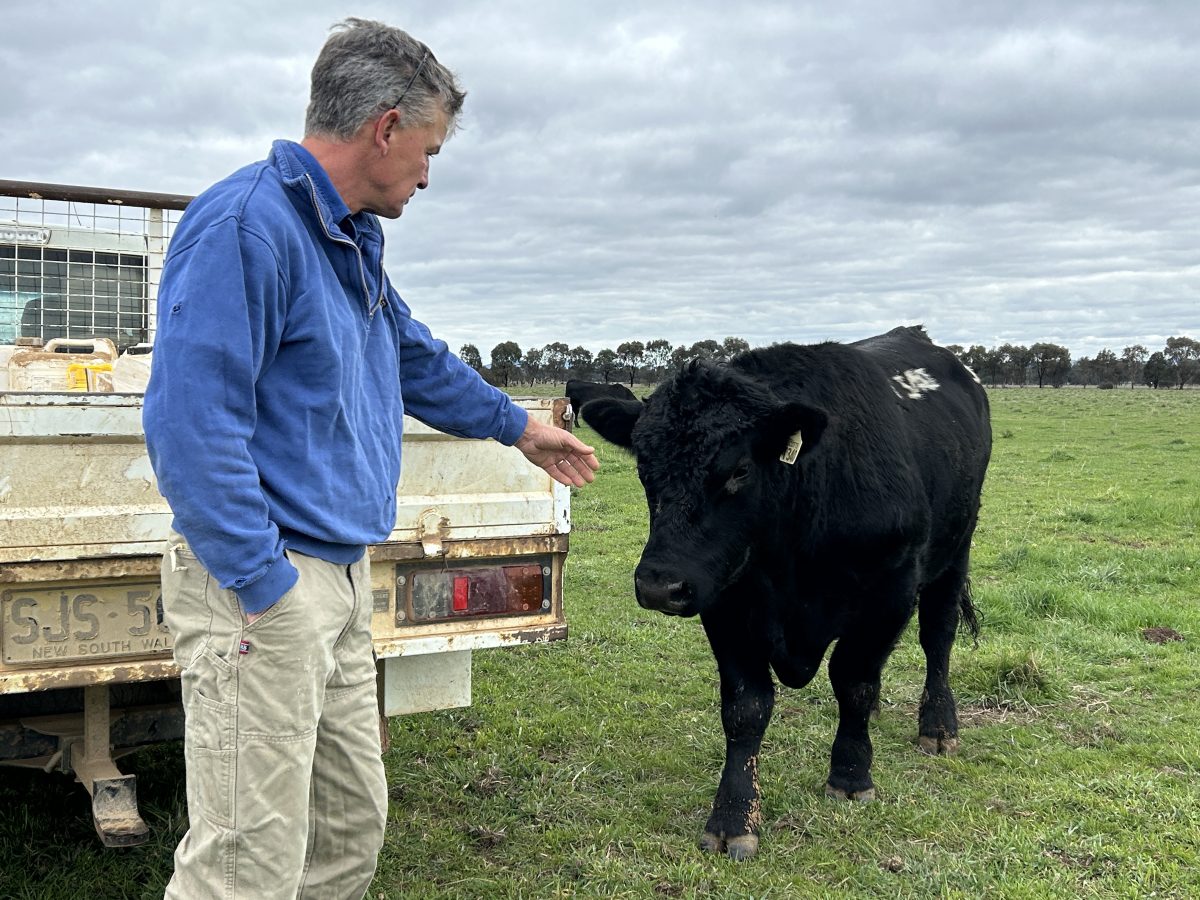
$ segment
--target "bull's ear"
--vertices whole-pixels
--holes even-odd
[[[628,449],[632,447],[632,431],[643,409],[643,403],[638,400],[632,400],[612,398],[598,398],[585,403],[580,412],[581,417],[606,441]]]
[[[766,457],[783,457],[790,455],[794,463],[797,453],[788,454],[789,444],[799,444],[798,453],[807,453],[819,443],[828,422],[826,413],[817,408],[798,403],[784,403],[769,413],[760,425],[759,445]],[[799,442],[793,439],[799,435]]]

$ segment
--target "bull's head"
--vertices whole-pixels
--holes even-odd
[[[633,452],[649,506],[650,528],[647,544],[634,574],[638,604],[672,615],[690,616],[704,611],[746,572],[756,548],[766,549],[773,543],[781,504],[785,503],[809,452],[816,446],[828,420],[823,412],[801,404],[782,400],[758,380],[727,367],[694,363],[645,400],[596,399],[583,405],[582,418],[606,440]],[[798,436],[802,440],[801,457],[792,464],[781,460],[789,443]]]

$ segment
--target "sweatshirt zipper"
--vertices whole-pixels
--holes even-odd
[[[368,304],[368,325],[382,304],[384,289],[384,283],[381,271],[380,286],[380,293],[378,301],[372,304],[368,286],[365,276],[365,269],[361,251],[353,241],[333,235],[326,224],[318,201],[314,182],[311,176],[306,173],[305,178],[309,182],[313,205],[324,232],[331,241],[348,245],[353,249],[359,262],[360,272],[360,277],[364,291],[364,296]]]

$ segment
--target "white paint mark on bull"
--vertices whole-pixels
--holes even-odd
[[[964,364],[964,367],[973,380],[978,384],[982,385],[982,381],[976,373],[971,367]]]
[[[892,377],[893,384],[892,388],[896,395],[902,399],[918,400],[923,398],[926,394],[938,390],[941,385],[923,368],[909,369],[901,374]]]
[[[152,487],[156,485],[154,474],[148,456],[142,455],[134,458],[125,469],[124,474],[125,478],[130,481],[142,480]]]

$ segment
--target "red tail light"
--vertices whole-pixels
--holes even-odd
[[[398,623],[421,623],[447,619],[544,614],[551,608],[551,563],[548,557],[544,559],[514,561],[510,564],[464,564],[452,569],[429,566],[402,565],[397,567],[397,585],[401,588],[397,606]]]
[[[468,577],[464,576],[458,576],[453,579],[453,597],[452,608],[454,612],[464,612],[468,610],[468,605],[470,581]]]

